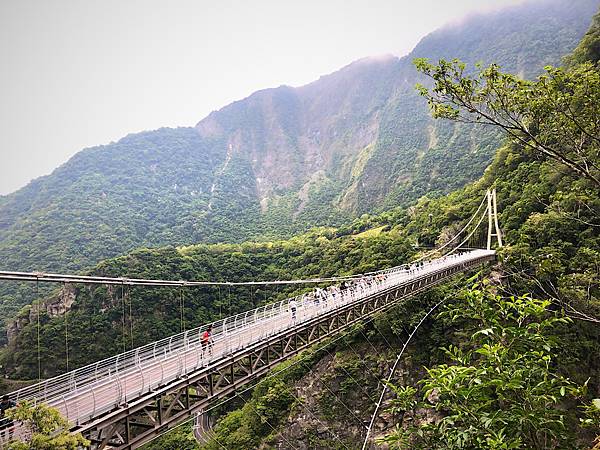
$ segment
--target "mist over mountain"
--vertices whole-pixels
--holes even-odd
[[[138,247],[203,242],[229,242],[287,236],[317,225],[337,225],[358,215],[407,204],[424,195],[441,195],[481,176],[501,140],[499,134],[491,129],[431,120],[425,103],[413,87],[419,79],[411,61],[416,57],[458,57],[471,64],[479,61],[500,63],[504,69],[533,78],[546,64],[559,64],[562,56],[570,52],[586,31],[599,0],[584,0],[572,3],[555,1],[535,2],[484,15],[473,16],[429,34],[405,57],[388,56],[362,59],[299,89],[286,86],[260,91],[210,114],[194,127],[158,130],[130,135],[114,143],[83,150],[53,172],[0,199],[0,259],[4,269],[17,270],[74,271]],[[16,293],[14,286],[2,285],[0,307],[3,318],[11,317],[19,307],[30,302],[30,291],[24,287]]]

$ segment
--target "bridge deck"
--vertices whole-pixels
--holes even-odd
[[[339,294],[318,302],[295,298],[298,308],[294,320],[289,307],[291,299],[244,313],[213,323],[213,348],[202,351],[201,336],[205,326],[185,332],[60,376],[10,394],[13,400],[33,399],[45,402],[57,408],[72,423],[83,427],[107,414],[178,380],[208,369],[243,348],[255,345],[289,329],[297,328],[317,317],[358,302],[362,299],[432,273],[494,255],[494,251],[476,250],[429,261],[418,267],[399,267],[388,271],[355,288],[342,290]]]

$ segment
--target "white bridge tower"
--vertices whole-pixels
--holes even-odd
[[[498,243],[498,247],[503,247],[502,239],[502,235],[499,227],[498,218],[497,207],[496,190],[497,189],[493,188],[488,189],[486,194],[487,198],[488,226],[487,239],[487,250],[491,250],[492,241],[492,237],[496,237]]]

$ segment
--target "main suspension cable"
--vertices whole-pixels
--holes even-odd
[[[122,341],[123,353],[127,352],[126,351],[126,310],[124,294],[124,287],[122,283],[120,291],[121,292],[122,314]]]
[[[432,254],[440,251],[447,247],[461,235],[463,231],[465,231],[475,218],[484,204],[489,194],[486,193],[474,214],[472,215],[470,219],[459,232],[455,234],[453,238],[446,242],[445,244],[438,248],[435,248],[427,252],[417,259],[411,262],[418,262],[426,258]],[[449,253],[450,254],[462,245],[462,242]],[[476,227],[477,228],[481,222],[481,220]],[[487,212],[487,206],[486,209]]]
[[[129,319],[130,331],[131,345],[131,349],[135,348],[134,347],[133,323],[132,304],[132,294],[131,289],[128,285],[127,289],[127,293],[129,308]]]

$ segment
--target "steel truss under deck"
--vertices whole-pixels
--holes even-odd
[[[458,273],[470,270],[495,258],[493,254],[432,272],[330,311],[301,323],[294,327],[270,336],[245,348],[220,359],[194,373],[185,376],[155,390],[91,422],[73,428],[72,432],[80,432],[91,441],[93,449],[113,448],[120,449],[135,449],[197,413],[206,409],[215,401],[229,395],[267,372],[282,361],[343,330],[391,307],[399,301],[421,293]]]

